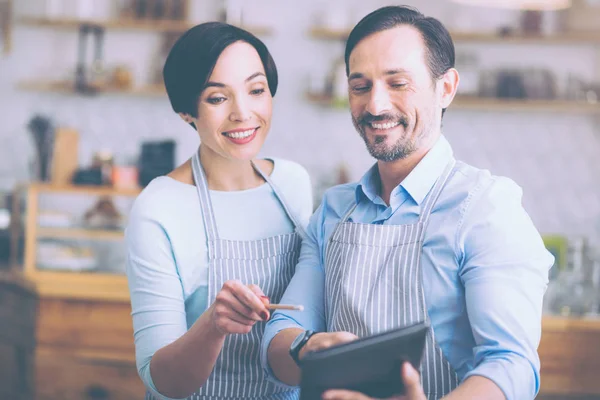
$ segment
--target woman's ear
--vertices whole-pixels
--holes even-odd
[[[177,114],[187,123],[190,124],[190,123],[194,123],[194,118],[188,114],[186,113],[181,113],[181,112]]]

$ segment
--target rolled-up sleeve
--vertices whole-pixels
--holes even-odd
[[[150,374],[150,362],[156,351],[178,339],[187,331],[183,291],[167,234],[159,222],[154,217],[153,211],[143,203],[138,203],[132,210],[126,233],[127,255],[127,275],[131,301],[137,370],[144,384],[157,400],[175,400],[164,396],[157,391]]]
[[[265,329],[261,347],[261,364],[269,380],[278,384],[287,386],[275,378],[268,362],[268,348],[272,340],[280,331],[290,328],[299,328],[317,331],[325,331],[324,302],[325,279],[324,270],[322,266],[321,243],[322,234],[321,229],[323,214],[321,206],[311,218],[307,230],[307,236],[303,241],[299,262],[296,268],[295,273],[281,300],[282,304],[296,304],[305,306],[303,311],[278,311],[273,314]]]
[[[458,230],[456,246],[461,265],[460,275],[464,285],[467,310],[476,345],[474,349],[474,367],[463,379],[476,375],[490,379],[503,391],[507,400],[518,400],[533,399],[540,388],[540,362],[537,350],[541,335],[542,301],[548,282],[548,272],[553,263],[553,256],[546,250],[541,237],[521,204],[522,190],[512,181],[505,178],[495,178],[491,183],[474,194],[464,211],[464,216]]]

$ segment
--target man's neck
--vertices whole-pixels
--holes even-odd
[[[392,191],[407,177],[423,158],[431,149],[440,137],[438,136],[424,144],[418,149],[407,157],[403,159],[396,160],[391,162],[378,161],[378,169],[381,182],[380,191],[380,195],[384,202],[389,205]]]

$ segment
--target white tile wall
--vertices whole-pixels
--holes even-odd
[[[600,231],[600,131],[597,117],[570,114],[477,112],[450,109],[445,119],[445,131],[458,157],[472,164],[512,178],[524,188],[524,204],[542,232],[595,235]],[[0,189],[6,189],[28,177],[28,161],[33,155],[26,124],[34,113],[45,113],[60,123],[78,128],[82,136],[80,148],[81,163],[86,164],[95,150],[106,148],[127,155],[135,155],[141,140],[151,138],[175,138],[178,143],[178,161],[184,161],[198,145],[197,137],[171,110],[166,98],[138,98],[116,95],[88,98],[54,94],[26,93],[15,90],[15,82],[22,79],[42,76],[55,76],[74,66],[76,50],[75,32],[67,30],[59,32],[17,25],[14,34],[14,51],[10,56],[0,59]],[[321,13],[330,2],[315,0],[304,0],[301,6],[275,0],[247,0],[247,18],[251,22],[268,24],[273,27],[274,35],[263,38],[275,57],[280,73],[280,89],[276,97],[273,127],[263,153],[296,160],[308,168],[316,184],[330,178],[332,172],[342,161],[349,165],[352,179],[357,179],[372,162],[352,125],[347,111],[322,109],[306,102],[303,95],[307,87],[309,73],[325,73],[335,58],[342,56],[342,44],[311,39],[306,33],[315,15]],[[563,79],[570,70],[588,79],[600,77],[600,67],[597,63],[598,51],[591,46],[547,46],[543,47],[469,44],[479,53],[483,67],[537,65],[551,68]],[[149,65],[159,42],[159,35],[145,32],[107,32],[106,61],[127,63],[135,72],[138,82],[142,82],[150,75]],[[423,12],[440,18],[452,26],[467,22],[477,29],[492,29],[502,23],[515,21],[515,12],[500,12],[455,5],[443,0],[406,1],[419,6]],[[358,16],[389,2],[359,0],[338,1]],[[207,0],[204,9],[208,18],[214,17],[215,3]],[[18,0],[17,11],[22,12],[35,0]]]

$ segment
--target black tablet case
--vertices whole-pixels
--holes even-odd
[[[301,361],[301,400],[318,400],[326,389],[342,389],[355,390],[376,398],[385,398],[404,393],[404,388],[400,371],[403,361],[409,361],[418,371],[420,365],[429,328],[429,322],[422,322],[408,327],[392,330],[320,351],[307,354]]]

